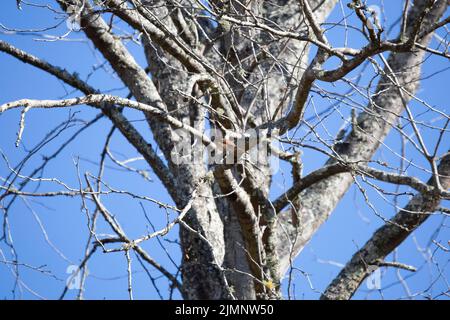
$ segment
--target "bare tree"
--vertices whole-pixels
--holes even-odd
[[[97,251],[124,253],[127,261],[129,297],[133,299],[131,253],[135,253],[144,268],[150,266],[158,270],[184,299],[277,299],[282,297],[281,281],[290,277],[294,260],[330,215],[351,186],[355,183],[372,211],[385,223],[356,253],[322,295],[322,299],[350,299],[367,276],[380,267],[413,269],[398,262],[385,259],[432,214],[448,215],[450,209],[442,207],[441,200],[450,200],[449,114],[432,101],[425,101],[418,93],[422,67],[432,56],[448,61],[447,0],[404,0],[396,22],[383,20],[383,8],[358,0],[343,2],[332,0],[209,0],[54,0],[41,6],[22,1],[17,6],[42,7],[54,14],[59,24],[68,24],[68,32],[51,40],[62,41],[75,33],[86,37],[129,91],[129,96],[113,95],[95,88],[73,73],[0,40],[0,50],[55,77],[75,90],[71,97],[55,100],[20,99],[0,105],[0,114],[19,107],[21,113],[16,145],[21,146],[28,111],[38,108],[48,109],[87,106],[98,110],[99,114],[80,128],[36,169],[24,174],[25,162],[75,120],[71,119],[57,127],[17,166],[8,163],[8,154],[2,154],[10,172],[2,178],[0,199],[3,212],[3,241],[16,257],[8,220],[14,201],[37,197],[80,197],[90,230],[85,256],[79,267],[84,284],[89,260]],[[43,168],[86,129],[105,116],[113,124],[100,155],[98,174],[80,173],[78,186],[42,176]],[[148,179],[148,172],[133,167],[133,159],[120,160],[108,146],[115,133],[122,135],[159,179],[175,204],[167,204],[145,195],[115,189],[104,174],[107,163]],[[128,195],[139,201],[156,203],[163,211],[177,214],[164,227],[137,238],[130,237],[103,200],[113,194]],[[142,243],[159,240],[178,225],[181,259],[177,274],[171,272],[144,249]],[[280,161],[292,167],[288,185],[278,196],[273,197],[274,161]],[[383,196],[399,212],[391,219],[385,218],[367,196],[368,188]],[[388,146],[383,142],[391,131],[426,161],[426,166],[419,165],[402,145]],[[152,134],[152,140],[123,113],[131,108],[142,114]],[[138,44],[145,54],[147,66],[140,66],[128,43]],[[40,30],[9,29],[3,25],[3,31],[15,34],[45,34],[51,27]],[[114,235],[99,234],[95,226],[98,219],[106,221]],[[324,164],[309,163],[312,152],[328,159]],[[39,187],[45,181],[53,183],[56,191],[42,191]],[[17,277],[21,265],[15,257],[11,268]],[[388,152],[396,161],[385,161],[377,150]],[[401,209],[397,198],[409,199],[409,203]],[[436,243],[440,250],[449,251],[447,244]],[[303,176],[303,165],[313,169]],[[314,98],[326,107],[316,108]],[[388,190],[387,183],[396,187],[395,191]],[[430,180],[422,181],[416,171]],[[330,19],[333,10],[338,13]]]

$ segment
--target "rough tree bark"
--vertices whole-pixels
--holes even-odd
[[[118,0],[91,1],[85,0],[56,0],[61,9],[69,15],[79,17],[80,29],[109,64],[130,92],[130,100],[103,94],[73,74],[1,41],[0,50],[56,77],[86,95],[77,99],[36,101],[22,100],[1,105],[0,112],[23,106],[23,117],[31,108],[56,108],[85,104],[100,110],[145,160],[167,190],[182,218],[178,220],[182,255],[179,278],[168,277],[185,299],[281,299],[281,283],[293,261],[329,216],[358,176],[410,187],[419,191],[408,205],[380,229],[352,259],[323,294],[323,299],[349,299],[375,267],[437,208],[442,199],[449,199],[450,156],[444,156],[437,168],[438,155],[422,151],[430,163],[432,176],[427,184],[415,178],[376,169],[367,165],[398,120],[410,116],[408,106],[418,90],[422,64],[428,52],[448,58],[447,52],[429,48],[434,32],[448,23],[448,18],[442,18],[448,7],[448,0],[416,0],[404,7],[399,36],[387,40],[374,12],[360,0],[349,1],[349,12],[356,16],[361,26],[356,27],[367,42],[361,49],[334,47],[327,37],[328,27],[325,22],[339,1],[274,0],[270,1]],[[256,151],[260,161],[257,165],[245,157],[231,164],[225,162],[206,164],[202,161],[178,162],[174,156],[180,143],[193,146],[188,155],[192,157],[208,147],[218,153],[225,144],[231,144],[234,152],[239,141],[247,142],[241,155],[251,152],[249,131],[256,132],[261,141],[288,140],[300,127],[309,125],[304,118],[309,98],[318,82],[333,83],[344,78],[367,61],[372,62],[385,53],[390,54],[388,59],[380,58],[385,67],[380,69],[377,85],[362,112],[352,118],[352,126],[347,134],[340,133],[327,147],[329,159],[322,167],[302,177],[300,145],[287,152],[274,148]],[[116,233],[118,238],[97,239],[96,247],[118,242],[123,243],[122,251],[134,250],[146,261],[167,276],[166,271],[148,256],[138,244],[142,241],[130,240],[113,220],[99,198],[93,196],[94,204]],[[272,174],[269,158],[274,155],[292,165],[292,186],[271,202]],[[112,25],[118,19],[139,36],[148,67],[140,66]],[[126,106],[143,112],[154,139],[154,147],[121,112]],[[33,196],[11,184],[1,189],[0,200],[10,195]],[[223,134],[223,140],[211,139],[206,129]],[[331,69],[325,66],[332,57],[340,61]],[[95,193],[90,185],[87,191],[79,191],[82,197]],[[445,127],[437,144],[449,137]],[[163,157],[157,155],[156,149],[161,150]]]

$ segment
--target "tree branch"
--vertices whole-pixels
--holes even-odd
[[[398,87],[390,81],[389,74],[395,72],[400,85],[410,92],[415,92],[420,77],[421,65],[424,55],[424,50],[400,53],[392,53],[388,61],[391,68],[386,67],[371,101],[364,111],[356,118],[356,125],[339,146],[335,150],[341,158],[348,162],[369,161],[391,129],[391,125],[404,110],[404,104],[398,91]],[[302,232],[298,235],[296,228],[292,227],[289,222],[292,215],[290,211],[282,213],[284,222],[279,229],[279,246],[281,261],[281,267],[284,272],[288,269],[291,259],[301,251],[317,230],[327,219],[352,183],[353,179],[352,175],[347,173],[341,173],[333,175],[314,184],[300,193],[301,206],[298,210],[302,224]],[[438,21],[447,8],[447,1],[443,0],[437,2],[426,18],[426,23],[433,24]],[[428,4],[428,0],[416,0],[408,15],[408,34],[412,33],[412,21],[422,13],[421,9]],[[431,34],[420,39],[421,45],[427,45],[431,39]],[[295,244],[291,253],[283,244],[287,241],[291,241]],[[329,159],[328,165],[336,163],[335,159]],[[284,230],[289,230],[289,239],[285,234]]]
[[[350,299],[354,294],[364,279],[380,265],[378,261],[382,261],[396,248],[418,227],[426,221],[432,212],[439,208],[441,197],[432,191],[425,194],[417,194],[400,212],[395,215],[393,219],[377,230],[374,234],[358,252],[354,254],[351,259],[327,288],[320,299],[328,299],[337,300]],[[443,187],[447,189],[450,188],[450,154],[447,154],[441,161],[439,167],[440,180]],[[434,177],[428,181],[429,185],[433,183]],[[384,266],[389,266],[385,262]]]
[[[146,160],[158,177],[170,192],[176,190],[174,179],[171,173],[163,162],[150,145],[145,140],[141,134],[131,124],[114,105],[104,107],[103,112],[114,124],[121,132],[124,136]],[[87,95],[98,94],[97,90],[78,78],[76,74],[72,74],[62,68],[53,65],[43,60],[17,48],[1,40],[0,41],[0,51],[4,52],[18,59],[23,62],[34,66],[50,74]]]

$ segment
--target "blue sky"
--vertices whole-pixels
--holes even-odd
[[[30,198],[15,201],[9,216],[11,232],[21,263],[51,271],[51,275],[22,266],[20,272],[23,290],[13,293],[15,277],[11,273],[9,265],[0,262],[0,298],[55,299],[61,294],[68,276],[66,271],[69,266],[81,262],[88,234],[85,214],[79,198]],[[356,187],[352,187],[333,213],[294,263],[302,272],[294,271],[295,298],[315,299],[338,272],[340,268],[383,222],[367,205]],[[21,35],[4,32],[0,38],[54,64],[79,73],[81,79],[88,78],[92,86],[125,97],[127,91],[103,60],[81,33],[73,33],[63,41],[55,41],[35,34]],[[14,145],[21,112],[14,110],[0,115],[0,149],[13,167],[26,156],[26,150],[35,146],[52,128],[73,116],[78,120],[35,154],[26,164],[23,172],[27,174],[40,164],[44,155],[51,154],[85,122],[96,116],[98,111],[85,106],[61,110],[33,110],[28,113],[22,143],[17,149]],[[445,245],[450,238],[448,222],[442,215],[434,215],[400,246],[397,256],[400,262],[420,267],[419,272],[398,271],[402,277],[408,277],[409,290],[413,293],[422,292],[432,283],[431,295],[440,293],[450,288],[444,277],[450,277],[449,255],[430,243],[431,236]],[[46,167],[43,177],[60,179],[72,187],[78,187],[78,173],[97,174],[99,157],[111,125],[108,120],[102,119],[81,134],[54,160]],[[0,52],[0,103],[24,98],[43,99],[55,99],[79,94],[52,77]],[[123,253],[104,254],[98,251],[90,261],[85,297],[89,299],[127,299],[126,261]],[[424,77],[418,96],[448,115],[448,72],[438,72],[450,67],[449,62],[442,58],[429,57],[422,73]],[[116,189],[127,190],[170,203],[170,199],[154,174],[150,171],[151,182],[123,171],[108,161],[106,171],[107,183]],[[131,238],[146,234],[149,227],[140,203],[126,196],[113,195],[103,198],[104,203],[115,215]],[[1,6],[0,23],[8,28],[39,29],[55,24],[54,15],[43,9],[24,6],[23,11],[17,11],[14,0],[8,0]],[[399,281],[397,270],[382,269],[382,291],[370,290],[363,284],[355,297],[359,299],[371,298],[375,299],[405,297],[407,293]],[[133,284],[135,299],[159,299],[158,293],[136,259],[133,255]],[[398,150],[400,136],[393,131],[376,157],[398,167],[399,158],[388,149]],[[405,155],[420,168],[410,167],[407,173],[425,180],[429,177],[420,167],[427,168],[426,160],[408,143]],[[120,160],[138,156],[117,132],[112,139],[111,150]],[[378,212],[388,219],[396,211],[375,190],[368,188],[368,195]],[[339,105],[324,124],[329,132],[335,133],[342,124],[340,113],[346,118],[350,112],[348,107]],[[165,252],[155,240],[144,244],[150,255],[171,270],[175,270]],[[156,228],[164,226],[166,219],[165,211],[148,202],[142,202],[143,207]],[[272,195],[277,196],[289,182],[289,168],[283,164],[275,176]],[[402,1],[386,1],[383,16],[390,24],[397,19],[402,5]],[[316,153],[304,151],[305,173],[317,168],[326,158]],[[125,114],[151,142],[151,135],[140,113],[126,110]],[[315,105],[318,111],[325,109],[331,102],[317,94],[312,94],[314,105],[309,105],[307,117],[313,115]],[[168,296],[168,285],[157,271],[149,267],[149,271],[156,280],[164,297]],[[328,36],[334,44],[343,46],[343,31],[335,28],[329,31]],[[163,241],[164,245],[177,262],[180,257],[177,241]],[[141,47],[129,42],[128,46],[140,64],[145,66]],[[338,92],[346,91],[346,86],[340,83],[329,85],[318,83],[321,88]],[[423,129],[427,144],[434,146],[436,131]],[[43,182],[40,191],[60,190],[60,186],[50,182]],[[6,162],[0,157],[0,176],[4,177],[10,174]],[[61,35],[67,31],[64,22],[58,29],[47,30],[46,34]],[[99,219],[98,232],[109,234],[113,232]],[[441,153],[450,148],[449,137],[447,133],[440,147]],[[363,42],[355,35],[349,33],[349,42],[356,47]],[[423,107],[419,102],[412,102],[411,107],[415,114],[421,114]],[[342,17],[339,6],[330,18],[330,22],[338,20]],[[0,249],[7,259],[12,259],[8,249],[2,242]],[[427,112],[418,119],[429,120],[437,115]],[[142,160],[133,164],[142,170],[149,170]],[[424,256],[431,254],[436,264],[425,263]],[[176,240],[178,231],[175,227],[167,238]],[[76,290],[68,290],[67,299],[76,297]],[[368,82],[373,74],[369,70],[362,78]],[[406,204],[406,198],[399,198],[399,206]],[[391,185],[377,184],[389,190],[394,190]],[[325,128],[318,128],[320,134],[326,134]],[[44,226],[48,239],[44,237],[41,226]],[[34,191],[35,183],[26,190]],[[364,102],[361,98],[355,96],[355,101]],[[312,287],[304,274],[308,274]],[[49,0],[35,1],[41,4]],[[438,119],[435,125],[443,125]]]

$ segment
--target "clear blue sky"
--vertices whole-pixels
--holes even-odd
[[[24,266],[20,267],[23,292],[17,290],[14,297],[36,299],[40,296],[50,299],[58,298],[65,285],[67,266],[79,263],[83,256],[87,237],[86,216],[81,207],[80,199],[56,198],[46,199],[30,198],[25,201],[18,198],[10,212],[11,231],[21,263],[51,271],[51,276]],[[357,188],[352,187],[332,215],[295,262],[295,266],[309,275],[313,290],[303,273],[294,271],[295,298],[315,299],[339,271],[341,267],[382,222],[365,203]],[[54,64],[79,73],[81,79],[86,79],[90,73],[89,84],[117,95],[125,96],[127,92],[99,54],[92,51],[92,45],[79,33],[73,33],[64,41],[55,41],[31,33],[27,35],[0,33],[0,38]],[[399,248],[397,257],[401,262],[421,268],[415,274],[399,270],[401,277],[410,277],[407,282],[412,293],[423,292],[432,282],[431,296],[449,289],[444,276],[450,277],[449,255],[428,242],[431,237],[446,244],[450,237],[448,222],[441,214],[432,217]],[[20,112],[15,110],[0,115],[0,150],[14,167],[26,154],[26,150],[35,146],[48,131],[73,115],[81,121],[90,121],[98,112],[85,106],[62,110],[32,110],[27,116],[22,146],[14,147],[19,120]],[[80,94],[51,77],[0,52],[0,104],[22,98],[53,99]],[[50,163],[43,174],[45,178],[55,177],[73,187],[78,187],[76,161],[82,174],[87,171],[96,174],[99,155],[111,126],[109,121],[102,119],[79,136],[58,158]],[[85,297],[89,299],[127,299],[126,261],[123,253],[102,254],[98,251],[89,263],[90,274],[87,281]],[[426,78],[422,83],[418,96],[448,114],[448,72],[435,73],[450,67],[449,62],[441,58],[430,57],[425,66],[423,74]],[[0,23],[8,28],[39,29],[55,24],[54,15],[43,9],[24,6],[24,11],[17,11],[14,0],[7,0],[2,4]],[[131,238],[145,234],[149,228],[138,201],[125,196],[104,197],[104,203],[116,216]],[[109,161],[106,174],[108,184],[117,189],[125,189],[169,203],[170,199],[152,172],[153,183],[118,169]],[[370,291],[363,283],[355,298],[391,298],[407,296],[405,289],[399,282],[397,271],[382,269],[382,292]],[[158,299],[158,293],[133,255],[133,285],[135,298]],[[15,277],[11,274],[10,265],[1,262],[4,258],[9,261],[11,256],[6,245],[0,244],[0,275],[0,299],[12,299]],[[80,121],[62,133],[27,162],[23,172],[28,174],[41,163],[43,155],[50,154],[82,125]],[[113,137],[111,149],[118,158],[123,159],[137,156],[135,151],[117,134]],[[373,190],[369,188],[368,195],[380,214],[388,218],[395,212],[392,206]],[[151,255],[172,271],[173,266],[157,242],[153,241],[143,245]],[[147,213],[157,228],[164,225],[166,217],[164,211],[149,203],[144,203]],[[402,1],[386,1],[384,18],[391,24],[397,19],[402,5]],[[275,177],[273,195],[279,194],[290,181],[287,177],[289,169],[283,165]],[[304,152],[305,172],[309,172],[323,162],[324,158],[311,152]],[[135,112],[124,112],[147,138],[152,139],[142,116]],[[408,144],[406,156],[419,166],[427,166],[426,161]],[[398,167],[398,158],[385,147],[376,156]],[[329,132],[336,132],[342,122],[336,111],[326,122]],[[150,272],[159,285],[163,296],[167,297],[167,284],[157,271],[149,267]],[[331,29],[329,36],[333,43],[343,45],[343,32]],[[127,46],[136,55],[138,62],[145,66],[141,48],[132,42]],[[164,243],[177,262],[180,256],[177,243]],[[326,108],[330,102],[314,94],[314,102],[319,111]],[[386,145],[398,149],[400,138],[393,132],[386,141]],[[424,130],[424,138],[431,146],[437,137],[433,130]],[[412,167],[407,172],[425,180],[429,177],[422,170]],[[42,183],[40,191],[61,190],[59,186],[53,183]],[[47,30],[46,34],[61,35],[67,31],[64,22],[58,29]],[[0,157],[0,176],[5,177],[10,173],[4,160]],[[113,233],[100,221],[98,233]],[[435,264],[427,264],[423,256],[433,254]],[[442,152],[450,146],[448,133],[442,144]],[[418,115],[422,107],[416,102],[410,105]],[[178,231],[176,227],[169,235],[169,239],[176,240]],[[330,19],[335,20],[341,16],[339,6]],[[134,164],[141,169],[148,169],[142,160]],[[71,289],[65,298],[73,298],[77,292]],[[420,119],[427,120],[436,115],[427,113]],[[349,38],[353,45],[360,45],[360,40]],[[346,116],[349,108],[341,107],[340,111]],[[334,91],[345,88],[340,84],[336,84]],[[41,226],[45,227],[48,240],[43,235]],[[37,184],[30,184],[28,190],[33,191]],[[392,186],[379,184],[391,191]],[[100,68],[93,72],[93,64]],[[407,199],[400,199],[400,207]],[[49,0],[35,1],[41,4]],[[319,83],[324,88],[333,88]],[[434,234],[439,227],[439,235]]]

